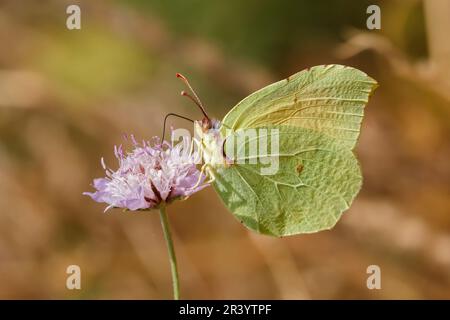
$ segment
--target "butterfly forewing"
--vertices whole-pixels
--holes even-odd
[[[358,139],[364,108],[377,85],[376,81],[368,76],[363,72],[354,68],[340,65],[329,65],[325,66],[316,66],[300,72],[280,81],[263,88],[250,95],[237,104],[223,119],[223,135],[226,128],[234,130],[249,128],[256,128],[269,125],[281,125],[294,126],[311,129],[328,135],[347,148],[353,149]]]

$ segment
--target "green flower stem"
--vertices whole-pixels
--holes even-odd
[[[164,236],[167,246],[170,262],[172,279],[174,300],[179,300],[180,291],[179,286],[179,281],[177,263],[172,239],[168,220],[164,204],[160,208],[160,218]]]

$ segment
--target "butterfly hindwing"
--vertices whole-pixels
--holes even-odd
[[[340,217],[343,211],[347,209],[360,189],[362,179],[358,163],[352,152],[324,134],[310,129],[290,126],[271,126],[260,128],[259,134],[278,134],[277,140],[268,137],[268,150],[271,150],[271,143],[276,140],[279,145],[279,152],[270,156],[278,157],[278,168],[273,175],[261,175],[261,169],[268,166],[260,163],[254,164],[249,163],[250,154],[234,157],[234,164],[227,166],[219,166],[214,169],[215,180],[214,187],[230,211],[247,227],[260,233],[278,236],[315,232],[333,227]],[[246,139],[240,145],[236,143],[236,149],[249,149],[250,140]],[[238,141],[238,139],[227,139],[227,141]]]

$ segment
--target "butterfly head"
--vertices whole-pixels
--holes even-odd
[[[210,119],[205,117],[200,121],[198,121],[201,128],[204,133],[205,133],[211,130],[218,130],[220,127],[220,121],[215,119]]]

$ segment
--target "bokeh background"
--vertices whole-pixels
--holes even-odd
[[[338,63],[359,67],[381,83],[367,108],[357,153],[363,168],[364,186],[355,203],[332,231],[277,239],[250,233],[225,209],[212,187],[169,207],[181,275],[182,297],[189,299],[335,299],[342,298],[385,299],[450,298],[450,38],[450,2],[446,0],[332,1],[249,0],[211,1],[160,0],[30,1],[0,0],[0,298],[101,299],[171,299],[171,283],[166,249],[157,213],[123,213],[120,209],[103,213],[104,207],[81,194],[91,190],[92,179],[103,175],[100,156],[114,169],[113,145],[121,142],[124,131],[145,139],[161,133],[164,114],[173,111],[198,120],[202,114],[187,100],[178,95],[183,86],[175,77],[176,71],[188,75],[210,113],[220,118],[243,97],[265,85],[312,65]],[[81,266],[82,290],[66,290],[66,267],[72,264]],[[66,29],[66,6],[77,3],[81,8],[82,30]],[[366,29],[366,9],[371,3],[381,6],[382,30]],[[382,290],[368,290],[366,268],[373,263],[382,267]],[[172,126],[189,128],[190,124],[180,120],[171,120]]]

